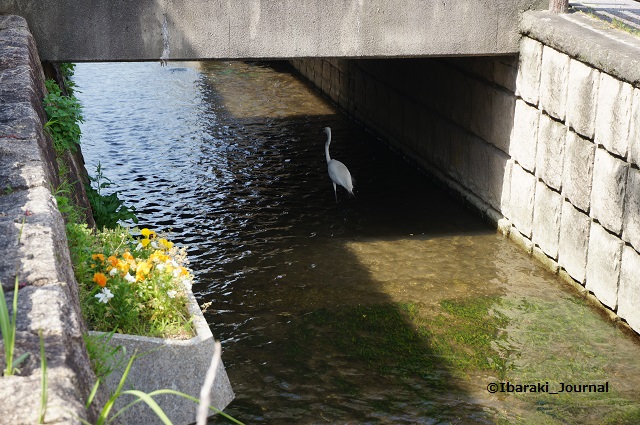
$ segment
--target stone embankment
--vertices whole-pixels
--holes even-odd
[[[519,56],[391,60],[293,59],[294,66],[347,113],[452,189],[552,270],[565,278],[590,299],[597,298],[610,314],[627,322],[636,332],[640,332],[640,134],[640,38],[618,30],[603,28],[603,23],[579,13],[558,16],[547,12],[525,12],[521,27],[522,37]]]
[[[35,424],[40,407],[41,381],[39,331],[43,336],[46,349],[48,388],[48,398],[45,423],[79,424],[81,418],[93,421],[96,412],[86,412],[84,406],[96,378],[91,368],[83,337],[86,330],[80,314],[77,284],[74,277],[65,232],[65,226],[52,192],[59,184],[55,158],[51,141],[42,128],[47,119],[41,103],[45,93],[43,73],[35,44],[24,19],[14,16],[0,16],[0,280],[8,299],[12,299],[16,275],[20,283],[17,325],[16,357],[25,352],[32,353],[18,375],[0,377],[0,424]],[[4,353],[0,358],[0,369],[4,369]]]

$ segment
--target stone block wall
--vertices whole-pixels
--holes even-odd
[[[624,33],[607,36],[607,31],[590,29],[598,24],[579,14],[559,16],[544,12],[527,12],[523,20],[520,56],[375,60],[313,59],[291,61],[297,69],[351,116],[459,194],[550,268],[592,293],[605,306],[627,322],[636,332],[640,332],[640,111],[640,39]]]
[[[58,210],[52,191],[58,184],[56,164],[51,141],[42,128],[47,119],[41,103],[45,93],[43,74],[35,44],[23,18],[0,15],[0,280],[10,306],[16,274],[20,284],[18,304],[16,358],[27,351],[32,355],[20,366],[21,372],[13,376],[0,376],[0,422],[9,424],[32,424],[37,422],[40,407],[41,379],[39,331],[43,336],[48,367],[48,400],[45,422],[55,424],[80,424],[80,418],[94,422],[96,412],[87,412],[84,406],[96,378],[91,368],[82,335],[86,330],[80,314],[77,283],[74,278],[62,216]],[[4,350],[0,347],[0,371],[5,368]]]

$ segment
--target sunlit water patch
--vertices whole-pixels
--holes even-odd
[[[172,238],[189,247],[198,297],[216,338],[222,339],[225,364],[237,397],[227,411],[247,423],[531,423],[635,423],[639,422],[640,346],[567,289],[564,284],[440,189],[426,177],[332,107],[282,63],[211,62],[182,64],[79,64],[75,76],[85,110],[82,147],[91,174],[99,161],[128,203],[136,207],[142,224],[173,234]],[[324,157],[324,126],[333,127],[332,156],[346,163],[356,180],[355,199],[340,190],[336,204]],[[608,392],[550,394],[562,384],[608,385]],[[489,392],[490,385],[546,385],[550,392]]]

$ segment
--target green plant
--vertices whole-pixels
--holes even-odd
[[[119,221],[125,221],[131,219],[134,223],[138,222],[134,207],[127,207],[119,197],[119,192],[116,191],[108,195],[102,194],[102,190],[110,187],[114,184],[110,179],[103,174],[101,164],[97,164],[95,177],[88,176],[91,182],[95,183],[96,189],[89,185],[86,186],[87,197],[92,208],[94,218],[96,225],[99,229],[106,228],[114,229],[118,224]]]
[[[65,86],[69,95],[73,95],[76,90],[76,84],[71,78],[74,74],[76,64],[72,63],[61,63],[60,68],[65,80],[64,79]]]
[[[158,390],[147,393],[137,390],[123,390],[125,383],[134,361],[139,356],[135,355],[130,358],[116,389],[105,404],[100,411],[96,425],[101,425],[112,422],[120,415],[134,405],[140,402],[144,402],[155,412],[158,417],[164,424],[171,425],[172,423],[158,404],[153,399],[154,396],[164,394],[172,394],[198,403],[198,399],[187,394],[178,391],[167,389]],[[138,399],[128,404],[117,412],[111,417],[109,417],[117,399],[124,395],[133,395]],[[209,409],[237,424],[243,425],[243,423],[228,415],[213,406],[208,406]],[[86,405],[87,408],[91,405],[101,381],[99,379],[94,386]],[[83,424],[92,425],[85,420],[80,419]]]
[[[54,148],[58,154],[67,151],[75,152],[80,143],[80,139],[81,131],[78,123],[83,122],[80,103],[74,96],[66,96],[62,95],[60,88],[54,80],[47,80],[45,83],[48,93],[43,100],[45,110],[49,119],[45,125],[45,129],[49,132],[53,139],[54,144]]]
[[[39,425],[45,423],[45,418],[48,400],[48,393],[47,370],[47,362],[45,353],[45,349],[44,340],[42,334],[42,330],[39,330],[40,349],[41,363],[41,400],[38,421]]]
[[[16,367],[25,360],[31,354],[27,352],[14,361],[14,356],[16,336],[17,314],[17,307],[19,287],[18,273],[16,273],[13,298],[12,311],[12,316],[10,317],[5,297],[4,290],[0,281],[0,330],[2,337],[5,354],[6,366],[5,370],[3,371],[4,375],[9,376],[20,371]],[[20,241],[24,224],[24,218],[18,236],[18,241]]]
[[[107,332],[115,330],[121,333],[163,337],[192,337],[192,332],[188,317],[185,285],[190,285],[192,277],[187,268],[186,250],[178,248],[165,238],[159,237],[152,230],[142,229],[138,238],[134,237],[127,228],[106,229],[93,232],[85,225],[72,225],[67,227],[75,274],[80,285],[82,313],[89,327],[94,330]]]
[[[99,379],[104,379],[116,369],[120,368],[124,363],[126,352],[125,346],[113,346],[109,344],[115,332],[113,331],[105,335],[100,334],[96,335],[85,334],[83,337],[85,342],[91,363],[93,369]]]
[[[65,218],[67,223],[71,222],[76,223],[80,222],[83,216],[80,209],[73,201],[73,186],[66,180],[62,180],[61,184],[53,192],[57,203],[58,209]]]
[[[19,286],[17,275],[15,279],[13,302],[12,309],[12,317],[10,317],[3,289],[0,281],[0,330],[2,334],[3,344],[5,353],[6,367],[3,372],[6,377],[20,371],[16,367],[25,360],[29,355],[29,353],[25,353],[14,361],[14,355],[16,335],[17,305]]]

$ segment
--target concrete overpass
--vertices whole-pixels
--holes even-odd
[[[548,8],[548,0],[221,0],[0,0],[0,14],[13,14],[23,16],[36,40],[41,61],[108,61],[157,60],[162,56],[172,60],[293,58],[310,57],[388,57],[497,55],[517,53],[519,37],[518,27],[522,11]]]

